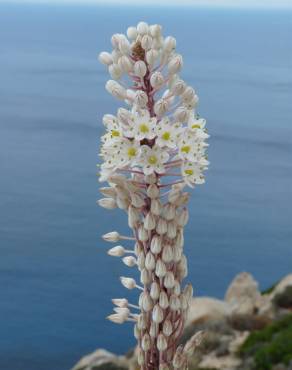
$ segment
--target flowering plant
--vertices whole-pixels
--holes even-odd
[[[112,256],[123,257],[123,262],[130,267],[137,266],[140,272],[141,286],[131,277],[120,277],[123,287],[141,290],[138,305],[129,303],[125,298],[113,299],[114,313],[107,318],[115,323],[134,322],[134,334],[138,342],[138,362],[143,370],[187,369],[187,358],[193,352],[201,337],[200,332],[182,347],[177,345],[182,333],[193,290],[190,284],[181,289],[182,280],[187,276],[187,262],[183,250],[184,239],[183,230],[188,220],[188,211],[186,207],[190,194],[184,191],[185,186],[193,187],[204,183],[204,172],[209,164],[206,153],[208,135],[205,127],[206,121],[197,114],[198,97],[195,91],[177,76],[183,65],[182,56],[175,51],[176,39],[170,36],[163,38],[160,26],[141,22],[135,27],[129,27],[126,35],[114,34],[111,39],[114,51],[100,53],[99,60],[107,66],[112,79],[106,83],[106,90],[116,98],[126,102],[127,108],[119,108],[116,116],[107,113],[103,118],[106,133],[102,136],[100,181],[107,181],[109,186],[100,189],[105,198],[98,200],[101,206],[108,209],[119,207],[127,212],[129,226],[133,231],[133,236],[129,237],[121,235],[115,231],[103,235],[105,241],[133,240],[136,244],[132,250],[120,245],[111,248],[108,253]]]

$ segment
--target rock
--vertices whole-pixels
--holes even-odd
[[[252,275],[246,272],[242,272],[236,276],[228,288],[225,296],[225,300],[230,306],[231,314],[246,315],[251,315],[257,312],[259,308],[263,303],[264,298],[262,296],[258,288],[258,284],[256,280],[252,276]]]
[[[227,356],[217,357],[214,353],[213,354],[209,354],[209,355],[204,357],[202,361],[199,364],[199,368],[202,369],[207,368],[205,369],[210,369],[210,368],[214,369],[231,370],[236,370],[241,363],[241,361],[239,358]]]
[[[85,356],[74,366],[72,370],[127,370],[129,366],[128,367],[128,362],[125,357],[121,356],[117,356],[103,349],[99,349],[94,352],[90,354]]]
[[[193,298],[192,302],[191,302],[187,320],[186,322],[186,326],[197,323],[202,323],[207,321],[222,320],[228,316],[229,312],[229,307],[227,303],[223,301],[214,298],[204,297],[200,297],[196,298]]]
[[[276,295],[282,293],[287,287],[292,286],[292,274],[289,274],[282,279],[280,281],[275,287],[269,295],[271,299],[272,298]]]

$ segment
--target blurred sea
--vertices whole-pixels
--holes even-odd
[[[200,97],[200,114],[208,119],[208,127],[211,134],[209,156],[211,163],[206,185],[193,192],[191,204],[191,221],[186,230],[186,253],[189,258],[189,279],[196,287],[196,294],[222,297],[231,279],[242,270],[250,271],[264,289],[292,270],[292,148],[292,89],[292,11],[239,10],[191,8],[128,8],[107,7],[4,5],[0,6],[0,166],[1,170],[0,195],[0,368],[7,370],[67,370],[83,355],[99,347],[120,353],[127,351],[134,343],[130,326],[114,326],[103,318],[111,311],[110,298],[126,295],[117,278],[128,273],[119,261],[107,256],[105,243],[99,238],[101,234],[114,229],[127,232],[123,213],[103,211],[94,203],[99,196],[96,175],[97,148],[102,129],[101,118],[104,113],[114,112],[118,105],[104,90],[106,71],[96,60],[97,51],[110,49],[110,35],[142,20],[163,24],[166,35],[171,34],[177,37],[178,51],[184,55],[186,65],[181,76],[197,89]]]

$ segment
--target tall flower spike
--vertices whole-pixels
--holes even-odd
[[[107,251],[110,256],[122,257],[122,262],[128,267],[137,267],[140,273],[141,287],[132,277],[120,277],[121,283],[127,290],[136,288],[142,291],[137,304],[130,304],[126,298],[114,299],[114,313],[107,318],[114,323],[135,322],[134,335],[138,342],[137,360],[142,370],[163,370],[186,369],[188,358],[199,344],[203,334],[198,333],[183,347],[178,345],[182,332],[193,293],[192,285],[182,286],[182,280],[187,276],[187,261],[183,252],[184,236],[184,228],[188,221],[189,215],[187,207],[190,193],[182,191],[185,186],[193,187],[205,183],[204,173],[209,164],[206,153],[208,134],[205,127],[206,121],[197,114],[198,97],[197,92],[178,76],[183,66],[183,57],[176,52],[176,39],[170,36],[163,38],[161,25],[150,25],[145,22],[140,22],[135,26],[128,27],[126,35],[114,34],[111,39],[114,51],[100,53],[99,59],[108,69],[111,78],[106,84],[106,90],[116,98],[124,102],[126,107],[119,108],[116,115],[106,114],[103,118],[105,132],[101,139],[101,152],[100,181],[107,181],[109,186],[100,189],[105,198],[99,200],[98,204],[107,209],[119,208],[127,212],[128,224],[133,233],[133,237],[126,237],[115,231],[103,235],[104,241],[113,242],[121,240],[135,241],[135,248],[116,246]],[[131,314],[129,307],[139,310],[138,314]]]

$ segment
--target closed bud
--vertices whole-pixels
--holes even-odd
[[[128,317],[130,313],[130,310],[126,307],[115,307],[114,309],[114,313],[115,312],[117,313],[125,316]]]
[[[156,228],[156,232],[160,235],[162,235],[166,233],[167,231],[167,224],[166,220],[162,219],[164,218],[159,218],[157,224]]]
[[[160,258],[156,263],[156,267],[155,272],[156,276],[160,277],[164,277],[165,276],[167,271],[166,268],[165,264]]]
[[[172,334],[173,330],[172,324],[170,320],[165,320],[163,324],[163,328],[162,330],[164,335],[168,337],[169,336]]]
[[[98,199],[98,204],[102,207],[108,209],[113,209],[117,207],[117,205],[115,199],[111,198],[103,198],[99,200]]]
[[[174,246],[173,251],[173,261],[176,263],[180,261],[182,255],[182,251],[183,251],[181,247]]]
[[[109,67],[109,72],[111,76],[114,80],[116,80],[120,79],[121,75],[122,75],[122,71],[118,64],[111,64]]]
[[[152,253],[157,254],[161,252],[162,246],[162,241],[161,237],[160,237],[156,235],[154,235],[151,241],[150,248]]]
[[[108,92],[116,98],[122,100],[126,98],[126,91],[120,84],[113,80],[109,80],[106,84],[105,87]]]
[[[183,229],[178,229],[177,232],[176,240],[175,242],[177,247],[178,247],[182,248],[184,244],[184,240]]]
[[[119,59],[121,58],[122,54],[119,50],[114,49],[111,54],[113,62],[114,63],[118,64]]]
[[[128,209],[128,223],[130,228],[134,228],[137,224],[139,220],[140,216],[138,209],[130,205]]]
[[[124,38],[122,37],[126,37],[124,35],[116,33],[117,34],[113,34],[111,38],[111,42],[113,47],[116,48],[120,47],[119,46],[119,42]]]
[[[117,299],[112,299],[112,303],[117,306],[123,308],[129,307],[128,306],[128,300],[124,298],[115,298]]]
[[[157,349],[161,352],[165,351],[167,348],[167,341],[164,335],[165,334],[160,333],[157,338]]]
[[[151,346],[151,339],[148,333],[145,333],[142,338],[142,340],[141,344],[142,348],[145,352],[149,350]]]
[[[186,88],[186,85],[184,81],[182,80],[177,80],[172,86],[170,89],[170,92],[176,96],[179,96],[183,94]]]
[[[191,284],[187,284],[184,289],[183,292],[185,295],[188,301],[190,301],[192,299],[193,295],[193,289]]]
[[[179,122],[186,122],[188,120],[189,112],[185,107],[181,106],[175,110],[174,115],[175,119]]]
[[[164,206],[162,211],[162,215],[164,218],[165,219],[169,221],[174,219],[176,215],[176,209],[174,205],[169,203],[166,203]]]
[[[125,55],[124,55],[119,58],[118,63],[119,66],[122,71],[128,73],[132,71],[133,67],[132,63],[129,58]]]
[[[137,324],[139,329],[142,330],[146,329],[148,322],[146,314],[141,313],[138,317]]]
[[[136,323],[134,326],[134,337],[138,340],[140,338],[141,332],[138,327]]]
[[[159,116],[161,116],[165,114],[169,109],[169,105],[170,105],[168,100],[162,98],[157,101],[154,106],[154,112]]]
[[[142,225],[138,228],[138,236],[139,240],[143,242],[147,241],[149,237],[148,232]]]
[[[103,117],[103,124],[106,126],[110,125],[114,125],[118,123],[117,118],[113,115],[109,114],[105,114]]]
[[[152,50],[148,50],[146,54],[146,59],[147,63],[151,66],[153,66],[157,60],[159,55],[157,50],[151,49]]]
[[[199,98],[196,94],[192,99],[186,102],[184,102],[184,104],[188,110],[190,110],[194,109],[197,105],[199,101]]]
[[[129,27],[127,30],[127,37],[132,40],[136,39],[137,35],[137,29],[134,27]]]
[[[143,207],[145,202],[142,196],[136,193],[132,193],[130,194],[131,200],[131,202],[134,207],[139,208]]]
[[[115,198],[114,197],[116,196],[116,192],[114,188],[112,187],[103,187],[98,190],[104,195],[107,196]]]
[[[161,291],[160,293],[159,300],[159,305],[162,309],[166,309],[169,305],[169,302],[168,297],[165,291]]]
[[[193,99],[195,95],[195,91],[192,87],[188,86],[185,90],[183,94],[182,93],[182,98],[184,102],[188,102],[192,100]]]
[[[156,223],[155,216],[150,212],[148,212],[144,220],[144,228],[147,230],[151,230],[155,229]]]
[[[112,314],[108,316],[107,315],[107,319],[113,322],[113,323],[120,324],[124,323],[127,319],[128,317],[123,314],[118,313],[120,314],[114,313],[116,314]]]
[[[176,221],[179,226],[184,227],[187,223],[189,218],[189,214],[187,209],[185,208],[183,208],[183,209],[178,216],[177,215]]]
[[[168,289],[173,288],[175,283],[175,281],[173,273],[170,271],[168,271],[165,276],[164,279],[164,286]]]
[[[120,277],[120,280],[122,284],[125,288],[130,289],[130,290],[135,288],[136,287],[136,283],[134,279],[132,278],[124,277]]]
[[[167,225],[167,232],[166,234],[169,239],[174,239],[176,236],[177,232],[177,228],[176,221],[174,220],[170,221],[169,221]]]
[[[161,212],[162,208],[161,201],[158,199],[152,199],[151,202],[150,210],[152,214],[153,214],[157,216],[159,216]]]
[[[143,366],[145,362],[145,360],[144,353],[142,349],[138,348],[137,355],[137,361],[140,366]]]
[[[169,61],[168,66],[168,70],[170,74],[174,74],[180,71],[183,65],[183,60],[181,55],[177,54]]]
[[[152,338],[156,338],[158,334],[158,325],[156,323],[152,322],[150,326],[150,328],[149,333]]]
[[[118,232],[114,231],[103,235],[102,237],[105,241],[110,242],[116,242],[120,240],[120,234]]]
[[[181,291],[181,287],[178,281],[176,279],[175,284],[173,288],[173,293],[177,295],[178,296],[180,295]]]
[[[114,247],[109,250],[108,251],[108,255],[112,256],[119,257],[123,256],[125,254],[125,250],[124,247],[120,246],[115,246],[117,247]]]
[[[150,33],[152,37],[159,37],[161,34],[161,26],[156,24],[155,25],[151,25],[150,28]]]
[[[146,312],[150,311],[153,307],[153,302],[148,292],[143,292],[142,294],[142,298],[140,303],[139,304],[140,307]]]
[[[143,35],[148,33],[149,26],[148,25],[146,22],[139,22],[137,25],[137,30],[140,35]]]
[[[144,108],[147,104],[148,100],[147,94],[143,91],[142,90],[138,90],[135,95],[134,101],[136,105],[140,107],[140,108]]]
[[[170,263],[173,259],[173,249],[171,245],[165,245],[162,251],[162,255],[161,257],[163,262],[168,263]]]
[[[191,357],[193,354],[196,348],[200,346],[201,343],[204,338],[204,333],[203,331],[199,331],[191,337],[191,338],[185,345],[183,351],[188,357]]]
[[[158,324],[162,322],[164,318],[163,311],[161,307],[157,304],[156,304],[153,309],[152,314],[152,318],[154,322]]]
[[[129,200],[125,198],[117,197],[116,200],[117,205],[120,209],[127,210],[129,206]]]
[[[146,35],[143,36],[141,41],[141,45],[144,50],[148,50],[151,49],[152,43],[152,37],[146,34]]]
[[[184,312],[185,311],[187,310],[189,305],[188,300],[185,294],[181,294],[180,297],[180,302],[181,308]]]
[[[144,77],[147,71],[147,69],[146,65],[143,61],[139,60],[140,61],[135,62],[134,67],[134,71],[135,75],[142,78],[143,77]]]
[[[145,256],[143,251],[142,251],[138,254],[137,259],[137,264],[140,271],[144,269],[145,265]]]
[[[155,174],[152,174],[145,176],[145,180],[146,184],[148,184],[152,185],[156,183],[157,179],[156,175]]]
[[[151,285],[150,291],[150,295],[153,300],[157,300],[159,298],[160,292],[160,288],[157,282],[153,282]]]
[[[129,41],[128,42],[127,38],[122,38],[119,43],[119,50],[120,50],[122,54],[126,55],[130,54],[131,50],[131,47]]]
[[[173,37],[169,36],[165,38],[163,47],[167,52],[171,52],[174,48],[175,50],[176,44],[176,39]]]
[[[177,311],[179,310],[181,306],[180,305],[180,299],[174,294],[173,293],[170,297],[169,302],[170,309],[173,311]]]
[[[129,267],[132,267],[136,265],[137,263],[136,258],[132,256],[127,256],[122,259],[123,263]]]
[[[155,268],[155,261],[156,263],[154,255],[150,252],[149,251],[146,255],[145,262],[145,268],[150,271],[154,270]]]
[[[101,52],[98,57],[98,59],[102,64],[107,65],[111,65],[113,62],[111,54],[107,52]]]
[[[179,346],[176,351],[173,360],[173,365],[175,369],[182,369],[186,363],[187,359],[183,352],[183,350],[182,346]]]
[[[152,184],[149,186],[148,186],[147,190],[147,194],[151,199],[159,197],[159,190],[157,186],[158,185]]]
[[[149,284],[151,281],[151,274],[145,267],[143,270],[142,268],[140,279],[141,283],[145,285]]]
[[[155,88],[160,88],[164,83],[164,78],[161,72],[155,72],[151,75],[150,82],[152,87]]]

